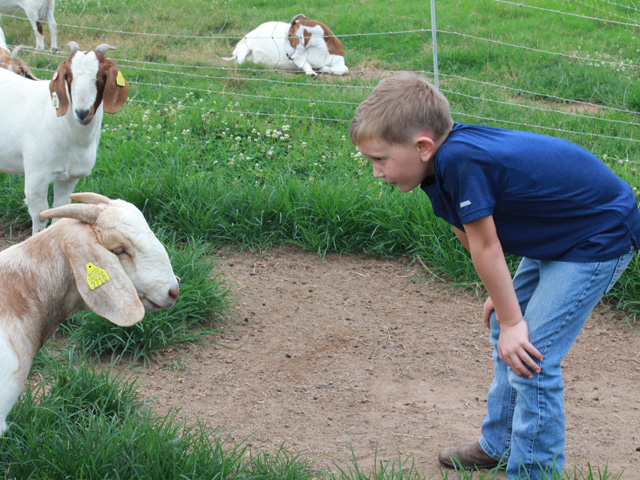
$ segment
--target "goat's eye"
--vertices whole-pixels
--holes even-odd
[[[112,250],[112,253],[116,255],[120,255],[120,254],[124,253],[124,249],[122,248],[117,248]]]

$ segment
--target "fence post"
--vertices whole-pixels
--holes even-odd
[[[438,69],[438,55],[436,35],[436,19],[435,0],[431,0],[431,19],[432,37],[433,59],[434,86],[439,90]]]

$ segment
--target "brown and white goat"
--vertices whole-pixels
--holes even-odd
[[[90,174],[95,163],[101,131],[101,125],[104,112],[116,113],[126,100],[129,86],[115,63],[105,58],[105,53],[114,47],[104,44],[92,51],[82,52],[75,42],[70,42],[71,56],[60,63],[51,81],[30,81],[0,68],[0,172],[25,175],[25,200],[31,217],[34,234],[45,228],[48,221],[40,219],[40,212],[48,208],[48,192],[50,182],[54,184],[54,194],[53,207],[67,204],[78,180]]]
[[[86,203],[66,205],[41,212],[44,218],[64,218],[44,231],[0,252],[0,289],[2,296],[0,303],[0,436],[7,428],[6,418],[24,386],[35,355],[65,319],[82,310],[90,310],[119,326],[130,326],[143,319],[145,312],[169,308],[174,304],[179,293],[178,282],[165,249],[150,229],[141,212],[132,204],[93,193],[75,193],[71,198]]]
[[[33,80],[38,80],[26,63],[22,59],[18,58],[18,54],[24,46],[21,45],[14,47],[13,52],[10,52],[6,42],[6,39],[3,31],[0,27],[0,67]]]
[[[244,36],[238,43],[234,49],[231,57],[225,57],[224,60],[233,60],[240,65],[247,60],[266,65],[273,68],[288,70],[302,70],[308,75],[317,76],[317,70],[323,73],[330,73],[338,75],[346,74],[349,70],[344,61],[344,45],[331,31],[327,26],[320,22],[308,19],[305,15],[299,14],[294,17],[290,23],[278,22],[265,22]]]

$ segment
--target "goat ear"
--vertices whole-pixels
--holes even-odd
[[[79,221],[74,221],[66,225],[61,244],[72,268],[77,288],[86,305],[94,312],[115,324],[124,327],[133,325],[144,318],[145,310],[131,281],[126,274],[115,255],[100,245],[91,227]]]
[[[124,103],[126,101],[129,89],[129,84],[115,64],[111,64],[107,69],[107,78],[105,84],[103,96],[103,102],[104,110],[106,113],[115,114]]]
[[[54,74],[49,86],[53,106],[56,110],[57,116],[64,116],[68,110],[69,102],[66,90],[66,78],[67,72],[70,76],[70,70],[68,66],[68,59],[59,64],[58,68]]]

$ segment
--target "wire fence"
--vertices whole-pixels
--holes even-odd
[[[119,57],[115,51],[110,57],[129,72],[130,83],[138,88],[130,101],[144,105],[169,105],[175,95],[190,91],[210,95],[223,95],[233,99],[262,98],[286,104],[305,103],[325,106],[342,105],[352,110],[359,103],[341,92],[360,90],[362,99],[373,87],[372,82],[355,83],[304,81],[262,77],[258,74],[265,71],[248,64],[234,66],[214,58],[207,62],[184,63],[140,60]],[[445,82],[440,88],[447,96],[480,104],[490,104],[604,124],[631,127],[632,134],[621,137],[588,130],[571,130],[540,124],[533,124],[454,109],[453,114],[470,122],[489,122],[509,125],[516,128],[535,128],[591,137],[612,138],[636,144],[640,142],[633,129],[640,126],[636,110],[567,96],[560,96],[549,90],[530,90],[458,74],[453,66],[440,65],[438,74]],[[456,22],[455,2],[436,2],[440,10],[450,9],[450,28],[439,28],[436,23],[436,35],[445,41],[444,49],[459,42],[466,42],[478,48],[501,49],[507,59],[512,51],[547,59],[551,62],[569,62],[581,68],[619,70],[621,76],[631,74],[635,80],[638,70],[638,59],[617,59],[583,53],[576,49],[559,51],[491,36],[481,36],[455,28],[464,22]],[[579,14],[560,8],[555,9],[505,0],[486,0],[485,2],[503,6],[511,14],[526,12],[539,18],[542,26],[550,18],[592,23],[594,32],[604,28],[608,29],[604,43],[614,41],[617,30],[640,29],[640,8],[635,1],[572,1],[587,6],[592,14]],[[421,0],[422,7],[413,24],[423,27],[382,31],[339,32],[335,35],[345,42],[357,41],[362,45],[373,39],[383,36],[399,46],[417,38],[419,44],[431,43],[431,17],[428,0]],[[110,28],[107,22],[98,27],[61,22],[57,25],[71,32],[91,32],[126,37],[189,41],[223,42],[232,46],[241,36],[215,35],[188,35],[178,32],[132,31],[128,29]],[[202,88],[203,82],[223,82],[232,76],[235,82],[258,83],[262,88],[251,94],[226,88]],[[297,112],[269,112],[231,107],[228,111],[246,115],[270,115],[276,117],[284,115],[295,118],[317,118]],[[351,66],[351,75],[367,79],[388,75],[388,70],[365,66]],[[436,73],[430,66],[433,52],[428,52],[420,68],[404,68],[432,76]],[[540,99],[535,105],[528,101],[505,100],[495,91],[510,92],[513,96]],[[163,82],[135,81],[135,72],[156,74]],[[292,95],[279,96],[271,91],[274,86],[286,86],[296,89]],[[322,120],[346,123],[351,119],[324,115]],[[67,57],[62,53],[48,53],[56,62]],[[42,78],[53,73],[54,68],[40,70]],[[141,94],[152,90],[157,92],[153,98]],[[617,113],[619,118],[608,118],[606,113]],[[204,105],[189,107],[205,110],[210,107]],[[12,16],[17,19],[27,21],[23,17]],[[318,95],[317,91],[332,92]],[[193,79],[197,83],[191,84],[187,79]],[[568,105],[573,108],[559,108]]]

